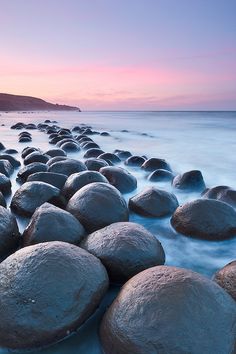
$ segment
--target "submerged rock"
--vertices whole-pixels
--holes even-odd
[[[161,244],[152,234],[141,225],[129,222],[118,222],[112,224],[89,235],[83,240],[80,246],[100,259],[106,268],[112,282],[123,283],[136,274],[147,268],[164,264],[165,260],[165,254]]]
[[[82,224],[86,229],[87,231],[92,232],[115,222],[124,221],[128,221],[129,216],[128,209],[126,203],[124,199],[118,190],[114,187],[106,183],[95,182],[87,185],[83,187],[73,195],[69,201],[67,206],[67,210],[73,214]]]
[[[124,285],[117,297],[105,314],[100,329],[100,333],[104,354],[147,354],[151,353],[196,354],[232,354],[235,342],[236,320],[236,305],[229,295],[214,282],[192,271],[175,267],[157,266],[143,271],[132,278]]]
[[[178,232],[190,237],[218,241],[227,239],[236,236],[236,211],[230,206],[223,202],[211,199],[197,199],[197,200],[189,202],[177,208],[171,219],[171,223],[174,228]]]
[[[144,216],[151,217],[161,217],[166,216],[171,214],[175,211],[179,204],[177,199],[175,195],[166,191],[152,187],[148,187],[133,197],[129,201],[129,208],[136,213]]]
[[[12,255],[0,264],[0,306],[1,310],[0,333],[0,347],[18,350],[37,349],[59,341],[73,332],[87,320],[95,311],[107,290],[108,286],[108,278],[105,268],[98,259],[81,248],[64,242],[47,242],[23,248]]]
[[[202,191],[206,188],[204,180],[201,171],[197,170],[193,170],[191,171],[185,172],[184,174],[176,176],[173,181],[173,186],[178,189],[188,191]]]
[[[218,271],[216,273],[213,278],[214,281],[218,283],[218,285],[219,285],[230,294],[235,301],[236,301],[236,261],[233,261],[228,264]]]

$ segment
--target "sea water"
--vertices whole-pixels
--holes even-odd
[[[110,132],[110,136],[92,135],[93,140],[99,144],[104,151],[111,152],[115,149],[129,150],[133,154],[166,159],[176,174],[185,172],[192,169],[201,169],[207,187],[212,187],[218,185],[228,185],[236,190],[236,171],[235,167],[236,145],[236,112],[139,112],[22,112],[0,113],[0,120],[0,136],[0,141],[8,148],[15,148],[20,152],[26,146],[33,146],[38,147],[45,151],[53,146],[48,143],[48,137],[45,133],[34,130],[30,131],[33,138],[31,143],[23,144],[18,143],[19,130],[11,130],[10,126],[16,122],[33,123],[40,123],[47,119],[56,120],[61,127],[70,128],[82,124],[91,125],[94,130]],[[170,218],[145,218],[131,213],[130,220],[142,224],[160,240],[166,253],[166,264],[181,267],[188,268],[201,273],[211,278],[215,271],[236,258],[236,239],[219,242],[213,242],[191,239],[176,233],[170,225]],[[99,309],[91,319],[80,329],[78,334],[41,352],[45,354],[64,354],[73,353],[94,354],[101,353],[97,331],[103,312],[118,290],[114,287],[107,295]],[[137,191],[125,195],[126,200],[149,184],[175,193],[181,205],[200,196],[196,193],[186,193],[173,190],[170,183],[164,182],[152,183],[147,180],[147,175],[139,168],[128,168],[130,172],[136,176],[138,181]],[[69,154],[69,156],[83,160],[83,151]],[[21,230],[27,225],[28,221],[17,219]],[[13,193],[20,186],[13,183]],[[8,353],[3,349],[0,353]],[[16,158],[20,159],[20,153]]]

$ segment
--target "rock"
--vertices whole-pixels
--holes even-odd
[[[12,156],[7,154],[1,154],[0,156],[0,160],[8,160],[14,168],[16,168],[20,166],[22,164]]]
[[[23,159],[26,158],[27,155],[31,154],[31,153],[36,151],[39,152],[39,149],[34,147],[25,147],[27,148],[23,149],[21,156]]]
[[[64,152],[63,150],[59,148],[54,148],[56,149],[51,149],[46,152],[45,151],[45,155],[47,155],[51,157],[62,156],[66,156],[65,150]]]
[[[166,191],[152,187],[147,187],[141,192],[129,199],[129,208],[136,213],[144,216],[151,217],[163,217],[171,214],[175,211],[179,204],[177,199],[175,195]]]
[[[84,156],[82,157],[87,158],[95,157],[95,158],[102,154],[104,151],[100,149],[96,148],[90,148],[92,149],[88,149],[84,155]]]
[[[174,177],[174,176],[171,172],[163,169],[159,169],[154,171],[148,176],[148,180],[152,182],[167,181],[172,181]]]
[[[154,236],[141,225],[129,222],[118,222],[112,224],[89,235],[81,242],[80,246],[100,259],[106,268],[108,272],[111,281],[118,283],[123,283],[136,274],[147,268],[164,264],[165,260],[165,254],[161,244]]]
[[[7,160],[0,160],[0,173],[1,173],[8,177],[14,172],[14,169],[10,162]]]
[[[59,161],[54,163],[50,166],[49,167],[48,172],[60,173],[65,175],[70,176],[71,174],[87,170],[87,168],[83,162],[77,160],[71,159],[67,159],[65,160]]]
[[[38,162],[34,162],[26,166],[19,170],[17,177],[20,182],[25,182],[28,178],[29,176],[38,172],[45,172],[48,170],[48,166],[46,164]]]
[[[108,163],[111,162],[114,164],[119,163],[121,162],[120,158],[116,155],[112,153],[103,153],[97,157],[100,159],[102,159],[108,162]]]
[[[147,160],[142,164],[141,168],[148,172],[152,172],[158,169],[163,169],[167,170],[171,172],[171,169],[169,165],[164,159],[156,158],[151,158]]]
[[[128,221],[129,216],[128,209],[126,203],[124,199],[118,190],[114,187],[110,185],[105,183],[96,182],[87,185],[83,187],[73,195],[69,201],[67,206],[67,210],[73,214],[82,224],[88,232],[92,232],[115,222],[124,221]]]
[[[138,167],[142,165],[145,161],[145,159],[143,157],[139,156],[132,156],[128,158],[127,158],[124,163],[129,166]]]
[[[114,152],[119,158],[120,160],[124,160],[128,159],[131,155],[131,153],[129,151],[119,150],[115,152]]]
[[[5,150],[5,146],[0,142],[0,151],[3,150]]]
[[[9,194],[10,194],[11,190],[11,183],[10,179],[6,176],[4,174],[0,173],[0,190],[4,195]]]
[[[67,179],[67,176],[62,174],[49,172],[37,172],[33,174],[32,174],[27,178],[27,182],[34,181],[39,181],[47,183],[61,190],[63,187]]]
[[[4,207],[5,209],[7,205],[6,206],[6,201],[4,196],[0,190],[0,206]]]
[[[21,136],[19,139],[19,143],[31,142],[32,140],[33,139],[29,136]]]
[[[15,149],[8,148],[10,149],[6,149],[5,152],[4,150],[5,154],[16,154],[19,152]]]
[[[83,144],[83,142],[81,145],[84,150],[88,150],[92,148],[98,148],[98,149],[100,148],[99,145],[93,142],[87,142]]]
[[[56,162],[68,160],[68,157],[64,156],[56,156],[51,158],[50,158],[46,164],[49,166],[50,166]]]
[[[54,241],[62,241],[74,244],[78,244],[81,240],[85,233],[85,231],[83,227],[77,219],[73,215],[68,212],[48,203],[43,203],[40,207],[36,209],[28,225],[23,234],[23,242],[24,246],[26,246],[43,242]]]
[[[75,142],[69,141],[71,142],[66,142],[61,145],[61,149],[65,151],[69,151],[67,152],[73,151],[73,152],[75,151],[79,151],[80,149],[79,145]]]
[[[91,316],[99,305],[108,288],[108,278],[105,268],[98,259],[79,247],[63,242],[46,242],[24,248],[16,252],[0,264],[0,305],[1,311],[0,334],[0,343],[1,347],[19,350],[39,349],[61,340],[73,332]]]
[[[236,301],[236,261],[232,261],[221,269],[214,275],[213,280],[226,291],[230,294],[235,301]]]
[[[20,236],[17,223],[15,217],[6,209],[2,206],[0,206],[0,258],[1,260],[9,255],[10,253],[15,251],[19,244]],[[2,314],[1,317],[2,319]]]
[[[230,205],[235,208],[236,208],[236,190],[233,189],[227,186],[218,186],[208,189],[205,190],[202,195],[203,198],[212,199],[216,199],[226,203]]]
[[[230,238],[236,235],[236,212],[232,207],[223,202],[210,199],[198,199],[187,203],[177,208],[171,219],[171,223],[177,232],[181,233],[184,235],[195,238],[218,241]]]
[[[90,158],[86,160],[84,161],[86,162],[84,162],[88,170],[97,171],[101,170],[100,169],[100,168],[105,167],[110,165],[104,160],[103,160],[96,158]]]
[[[31,153],[26,156],[24,160],[24,164],[27,165],[28,165],[35,162],[45,163],[46,164],[49,159],[49,157],[37,151],[35,151]]]
[[[60,195],[60,190],[53,186],[43,182],[32,181],[34,182],[25,182],[15,193],[12,199],[11,204],[11,209],[17,214],[28,217],[32,215],[36,209],[44,203],[47,202],[60,206],[63,206],[63,201]]]
[[[206,188],[205,183],[203,179],[202,173],[198,170],[193,170],[191,171],[185,172],[185,173],[181,175],[177,175],[174,179],[172,184],[175,188],[187,191],[202,191]]]
[[[100,135],[103,136],[109,136],[111,135],[107,132],[101,132]]]
[[[108,167],[104,167],[99,170],[100,173],[105,176],[110,183],[112,185],[118,189],[121,193],[127,193],[131,192],[137,188],[137,179],[129,172],[123,168],[119,167],[109,166]]]
[[[62,191],[62,192],[66,199],[70,199],[76,192],[86,185],[95,182],[99,182],[108,183],[108,181],[106,177],[105,177],[100,173],[96,171],[84,171],[70,175],[65,183],[64,187]]]
[[[227,293],[212,281],[192,271],[175,267],[157,266],[143,271],[135,276],[126,283],[104,316],[100,329],[100,335],[104,354],[155,354],[201,354],[232,354],[234,348],[236,325],[236,307],[234,302]]]

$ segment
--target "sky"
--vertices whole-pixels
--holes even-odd
[[[83,110],[236,110],[236,0],[39,0],[0,0],[0,92],[40,97],[48,101],[79,106]]]

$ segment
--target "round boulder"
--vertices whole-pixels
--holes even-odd
[[[158,169],[164,169],[170,171],[171,171],[171,169],[169,165],[164,159],[156,158],[151,158],[147,160],[142,164],[141,168],[148,172],[152,172]]]
[[[236,190],[233,189],[227,186],[215,186],[217,187],[210,188],[204,191],[202,195],[203,198],[212,199],[216,199],[224,202],[231,205],[232,207],[236,208]]]
[[[133,167],[138,167],[142,165],[145,161],[145,159],[143,157],[139,156],[131,156],[127,158],[124,163],[125,163],[125,165]]]
[[[9,194],[10,194],[11,190],[11,183],[10,179],[6,176],[4,174],[0,173],[0,190],[4,195]]]
[[[46,152],[45,151],[45,155],[47,155],[51,157],[62,156],[66,156],[66,155],[65,151],[59,148],[54,148],[56,149],[51,149]]]
[[[15,251],[19,244],[20,236],[16,219],[11,213],[11,212],[6,209],[2,206],[0,206],[0,260],[8,256],[11,252]]]
[[[133,197],[129,201],[129,208],[136,213],[143,216],[152,217],[163,217],[171,214],[175,211],[179,204],[177,199],[175,195],[166,191],[152,187],[148,187]]]
[[[6,348],[20,350],[38,349],[59,341],[73,332],[89,318],[95,311],[107,290],[108,286],[108,278],[106,270],[98,259],[84,250],[68,243],[55,241],[42,243],[26,247],[16,252],[0,264],[0,306],[1,310],[0,333],[0,346]]]
[[[14,171],[14,169],[12,165],[9,161],[4,159],[5,160],[0,160],[0,173],[6,175],[4,176],[10,177],[10,176]]]
[[[27,165],[28,165],[35,162],[46,163],[49,159],[49,157],[39,152],[35,151],[31,153],[26,156],[24,160],[24,164]]]
[[[50,172],[37,172],[33,174],[32,174],[27,178],[27,182],[35,181],[39,181],[47,183],[59,189],[62,189],[67,179],[67,176],[62,174]]]
[[[117,297],[105,314],[100,329],[100,333],[104,354],[145,354],[149,353],[198,354],[202,353],[207,354],[232,354],[235,342],[236,320],[236,307],[234,302],[228,294],[214,282],[190,270],[165,266],[157,266],[143,271],[132,278],[124,285]]]
[[[165,254],[161,244],[152,234],[141,225],[129,222],[118,222],[112,224],[89,235],[81,242],[80,246],[100,259],[106,268],[108,272],[111,281],[118,283],[123,283],[133,276],[147,268],[164,264],[165,260]]]
[[[204,180],[201,171],[197,170],[194,170],[186,172],[185,173],[181,175],[177,175],[173,180],[173,186],[178,189],[188,191],[202,191],[206,188]]]
[[[108,166],[109,167],[104,167],[99,170],[100,173],[105,176],[110,183],[112,185],[118,189],[121,193],[127,193],[131,192],[137,188],[137,179],[129,172],[125,169],[120,167]]]
[[[116,155],[112,153],[103,153],[97,157],[100,159],[102,159],[108,162],[108,163],[111,162],[114,164],[119,163],[121,162],[120,158]]]
[[[219,284],[217,285],[219,285],[230,294],[235,301],[236,301],[236,261],[232,261],[221,269],[214,275],[213,280]]]
[[[84,228],[76,218],[72,214],[53,205],[48,203],[45,203],[38,208],[37,208],[32,217],[28,225],[23,234],[23,240],[24,246],[50,241],[62,241],[74,244],[78,244],[81,240],[85,232]]]
[[[87,168],[83,162],[77,160],[71,159],[67,159],[65,160],[64,160],[56,162],[49,166],[48,172],[51,172],[63,174],[69,176],[74,173],[75,173],[87,170]]]
[[[218,241],[228,239],[236,235],[236,211],[230,206],[223,202],[211,199],[197,199],[197,200],[189,202],[177,208],[171,219],[171,223],[177,232],[190,237],[202,239]]]
[[[100,169],[100,168],[105,167],[110,165],[104,160],[96,158],[90,158],[88,159],[84,162],[88,170],[97,171],[101,170]]]
[[[103,153],[104,153],[104,151],[98,148],[90,148],[92,149],[88,149],[85,153],[83,157],[86,158],[97,157]]]
[[[172,181],[174,177],[174,176],[171,172],[163,169],[159,169],[154,171],[148,176],[148,180],[152,182],[167,181]]]
[[[17,177],[19,181],[24,182],[28,179],[29,176],[38,172],[45,172],[48,170],[48,166],[46,164],[38,162],[34,162],[26,166],[19,170]]]
[[[95,182],[96,183],[91,183],[83,187],[75,193],[69,201],[67,206],[67,210],[73,214],[82,224],[89,232],[95,231],[115,222],[124,221],[128,221],[129,215],[127,206],[125,200],[117,189],[107,183]]]

